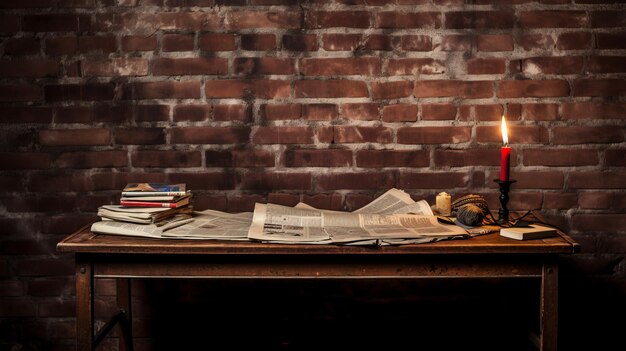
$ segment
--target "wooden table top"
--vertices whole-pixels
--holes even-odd
[[[88,225],[58,243],[57,250],[61,252],[90,253],[149,254],[165,254],[248,255],[262,254],[285,255],[334,255],[424,254],[566,254],[579,252],[579,244],[561,231],[557,237],[522,241],[502,237],[497,233],[488,234],[466,239],[449,240],[431,243],[390,246],[363,246],[296,244],[269,244],[251,241],[190,240],[182,239],[157,239],[117,235],[109,235],[92,233]]]

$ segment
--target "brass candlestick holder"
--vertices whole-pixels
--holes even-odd
[[[501,206],[498,212],[498,218],[497,223],[501,225],[506,225],[509,221],[509,211],[507,207],[507,204],[509,200],[509,193],[511,184],[515,183],[517,180],[507,180],[493,179],[499,185],[500,191],[500,195],[499,199],[501,204]]]

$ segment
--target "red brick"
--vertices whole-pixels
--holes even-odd
[[[295,82],[295,95],[299,98],[329,98],[352,97],[368,97],[369,93],[366,85],[363,81],[341,80],[299,80]]]
[[[56,60],[33,58],[35,59],[0,59],[0,76],[5,77],[51,77],[59,75],[61,64]]]
[[[626,119],[626,104],[622,103],[600,102],[572,102],[562,104],[562,113],[564,119]]]
[[[389,36],[382,34],[370,34],[363,38],[363,44],[365,49],[372,50],[386,51],[390,51],[394,49],[392,41],[394,37]]]
[[[557,104],[523,104],[522,107],[522,115],[524,120],[557,120],[559,117]]]
[[[46,107],[18,106],[0,106],[0,123],[52,123],[52,111],[50,108]]]
[[[568,179],[567,187],[571,189],[623,189],[626,185],[626,172],[596,171],[579,171],[570,173]]]
[[[540,11],[524,11],[519,14],[519,24],[521,28],[584,28],[589,24],[589,20],[586,11],[574,11],[542,10]]]
[[[528,126],[508,125],[508,132],[509,142],[512,144],[544,144],[548,142],[548,131],[545,127],[539,126]],[[502,143],[501,127],[499,126],[476,126],[476,141],[480,143]]]
[[[602,97],[615,96],[622,96],[626,95],[626,80],[622,79],[612,79],[609,78],[605,79],[578,79],[574,81],[573,90],[573,95],[577,97],[580,96]]]
[[[156,82],[135,82],[130,86],[132,90],[128,99],[197,99],[201,97],[200,85],[200,81],[160,81]]]
[[[383,107],[383,121],[388,122],[413,122],[417,120],[418,109],[418,105],[400,104],[393,105],[387,105]]]
[[[598,152],[594,150],[579,149],[575,150],[547,149],[543,148],[541,149],[525,149],[523,152],[524,165],[529,166],[573,166],[598,165]]]
[[[208,209],[220,211],[226,211],[228,208],[228,200],[226,195],[218,195],[198,194],[194,194],[194,201],[193,206],[194,210],[198,211],[202,211]]]
[[[596,33],[596,45],[598,49],[626,49],[626,32],[621,32],[617,33]]]
[[[39,258],[33,259],[25,259],[15,262],[15,271],[18,276],[33,276],[31,277],[40,276],[46,277],[57,276],[66,276],[74,274],[74,262],[72,258],[68,256],[64,256],[62,257]],[[68,317],[73,316],[74,310],[73,310],[71,315],[66,316]]]
[[[316,179],[316,187],[321,190],[359,189],[387,189],[395,186],[395,178],[393,173],[386,173],[377,172],[373,173],[326,173],[318,175]]]
[[[366,11],[310,11],[305,14],[305,26],[308,28],[332,28],[336,27],[359,28],[370,28],[370,14]]]
[[[363,143],[367,142],[378,143],[389,143],[393,141],[393,133],[391,129],[385,127],[351,126],[334,126],[330,127],[324,127],[318,131],[318,138],[321,143]]]
[[[122,105],[96,104],[98,105],[86,106],[75,106],[61,107],[57,108],[55,119],[55,123],[83,123],[104,122],[119,123],[132,120],[132,106]]]
[[[219,13],[203,11],[204,12],[164,12],[156,14],[156,18],[145,18],[147,16],[142,14],[142,18],[138,19],[144,23],[151,23],[151,28],[159,28],[162,30],[175,30],[188,31],[197,30],[202,31],[218,29],[223,29]],[[130,24],[122,24],[122,28],[123,28]],[[138,22],[130,22],[133,24]],[[147,14],[149,17],[151,14]]]
[[[377,99],[395,99],[400,98],[412,96],[411,95],[414,89],[412,81],[393,81],[389,82],[372,82],[372,98]]]
[[[233,167],[233,157],[231,152],[227,150],[206,150],[204,154],[205,164],[206,167]]]
[[[21,17],[10,13],[4,13],[0,15],[0,33],[14,33],[19,31],[20,29]]]
[[[161,128],[115,128],[115,143],[123,145],[146,145],[165,144],[165,139],[164,130]]]
[[[174,113],[173,117],[174,121],[206,121],[211,111],[211,106],[207,105],[176,105],[174,108]]]
[[[580,127],[572,126],[570,127],[557,127],[553,128],[553,143],[558,144],[562,144],[575,145],[589,143],[597,143],[601,144],[608,143],[618,143],[624,141],[624,130],[610,126],[590,127]]]
[[[155,34],[148,36],[133,35],[123,36],[121,40],[121,46],[123,51],[151,51],[156,49],[157,45],[157,39]]]
[[[71,317],[75,315],[76,305],[74,300],[55,300],[53,301],[43,301],[38,303],[38,316],[43,317]]]
[[[488,98],[493,96],[493,83],[490,81],[468,81],[446,80],[434,80],[432,81],[418,81],[415,83],[414,96],[418,98],[431,97],[454,97],[470,99],[477,98]]]
[[[497,96],[503,98],[530,97],[554,97],[569,96],[569,86],[567,81],[559,80],[510,80],[508,81],[500,81],[497,90]]]
[[[256,203],[262,203],[266,202],[264,197],[260,195],[247,195],[229,196],[228,199],[228,208],[227,206],[229,212],[253,212]]]
[[[77,38],[78,42],[77,50],[81,53],[111,53],[117,51],[117,45],[116,36],[81,36]]]
[[[44,15],[25,15],[22,19],[22,30],[26,32],[82,32],[90,29],[91,22],[91,18],[89,15],[67,14],[46,14]]]
[[[336,149],[296,149],[285,152],[285,167],[348,167],[352,165],[352,150]]]
[[[289,34],[282,37],[282,46],[285,50],[292,51],[317,51],[318,49],[317,36],[314,34],[309,34],[293,35]]]
[[[579,56],[575,57],[539,57],[523,59],[522,62],[522,71],[527,74],[531,75],[552,74],[581,74],[583,67],[583,58]]]
[[[357,57],[355,58],[305,58],[300,61],[300,70],[304,76],[326,76],[349,75],[366,75],[370,76],[375,75],[380,75],[381,69],[381,62],[379,58],[373,57]]]
[[[172,128],[170,131],[172,144],[230,144],[247,142],[249,138],[250,129],[246,127],[188,127],[186,128]]]
[[[63,291],[64,286],[62,281],[58,280],[34,280],[28,282],[28,295],[33,296],[46,296],[57,297],[61,295]]]
[[[90,145],[109,145],[110,141],[110,133],[108,129],[100,128],[93,128],[91,129],[61,130],[43,130],[39,131],[39,144],[47,146],[67,146]]]
[[[89,224],[93,223],[93,221],[97,219],[96,213],[88,215],[80,214],[64,214],[53,216],[48,216],[43,220],[42,227],[42,233],[47,234],[54,234],[67,235],[67,233],[72,233]],[[53,236],[51,239],[54,240]]]
[[[35,310],[36,304],[31,300],[18,300],[13,299],[9,300],[0,300],[0,309],[4,318],[15,317],[36,317],[36,308]]]
[[[536,210],[541,208],[542,204],[542,193],[538,192],[523,192],[520,191],[511,193],[511,198],[508,205],[508,208],[513,211],[521,211]]]
[[[93,61],[81,61],[82,76],[144,76],[148,74],[148,62],[146,59],[136,58],[128,58],[126,59],[116,59]]]
[[[557,41],[556,46],[558,50],[584,50],[591,49],[592,41],[592,34],[584,32],[570,32],[568,33],[563,33],[559,35]]]
[[[38,38],[28,37],[23,37],[21,38],[14,38],[8,39],[5,43],[5,47],[4,51],[5,55],[17,56],[24,55],[31,55],[39,53],[40,49],[40,42]]]
[[[492,52],[513,51],[514,46],[513,41],[513,37],[509,35],[497,35],[481,35],[477,37],[477,47],[479,51]]]
[[[45,100],[48,102],[54,102],[74,100],[83,101],[112,100],[115,94],[115,84],[102,83],[100,84],[93,83],[95,84],[57,84],[45,85],[44,88]]]
[[[273,50],[277,48],[276,37],[274,34],[245,34],[241,36],[241,50],[262,51]]]
[[[262,150],[236,150],[232,152],[233,166],[238,167],[243,167],[247,168],[256,167],[275,167],[275,154],[271,152]]]
[[[403,144],[439,144],[460,143],[470,141],[471,130],[467,127],[453,127],[447,126],[445,127],[402,127],[398,129],[398,143]]]
[[[78,49],[78,39],[75,37],[54,37],[46,39],[46,48],[45,46],[46,53],[50,54],[67,55],[75,53]]]
[[[444,35],[441,40],[441,51],[468,51],[471,47],[472,40],[471,36],[467,35]]]
[[[626,68],[624,67],[626,64],[626,56],[593,56],[588,59],[587,68],[588,72],[595,73],[621,73],[626,72]]]
[[[409,51],[432,51],[432,40],[430,36],[424,35],[404,35],[400,37],[400,46],[402,50]]]
[[[12,296],[17,297],[25,295],[25,291],[23,282],[19,280],[2,280],[0,283],[0,296]]]
[[[223,105],[215,105],[213,108],[213,120],[218,121],[249,121],[251,117],[251,112],[249,106],[240,104],[227,104]]]
[[[393,29],[398,28],[398,29],[411,28],[441,28],[441,14],[437,12],[397,12],[385,11],[375,14],[374,27],[377,28],[389,28]]]
[[[603,28],[622,27],[626,26],[626,18],[625,18],[622,10],[612,11],[608,10],[604,11],[591,11],[591,28]]]
[[[242,179],[240,185],[242,189],[251,190],[271,190],[275,189],[288,190],[294,189],[305,190],[311,189],[312,181],[310,173],[270,173],[250,172],[242,175]]]
[[[236,49],[235,35],[229,34],[220,34],[212,33],[210,34],[203,34],[199,37],[198,44],[200,51],[232,51]],[[242,39],[242,47],[243,45],[243,37]]]
[[[295,60],[290,58],[260,57],[256,57],[252,58],[235,58],[234,63],[234,68],[235,74],[252,75],[287,75],[294,74],[295,70]]]
[[[292,207],[299,203],[300,201],[300,195],[289,194],[281,193],[270,193],[269,195],[268,193],[268,198],[267,202],[270,203],[275,204]]]
[[[0,191],[5,192],[9,192],[13,191],[18,192],[25,192],[25,187],[23,183],[24,179],[22,175],[9,175],[3,174],[5,175],[0,175]],[[12,167],[10,168],[13,170],[15,169]]]
[[[445,64],[442,63],[431,58],[409,58],[407,59],[391,59],[387,61],[385,72],[388,75],[411,75],[413,76],[423,74],[440,74],[445,72]],[[390,83],[397,83],[395,82],[387,82]]]
[[[253,143],[258,144],[309,144],[313,142],[313,133],[309,128],[305,127],[258,127],[252,138]]]
[[[176,184],[179,183],[185,183],[189,189],[198,190],[210,190],[233,189],[235,185],[235,179],[234,175],[228,172],[220,171],[222,172],[202,173],[174,173],[168,174],[168,182]]]
[[[436,104],[421,104],[421,120],[455,120],[457,112],[456,106],[451,104],[440,103]]]
[[[484,105],[475,105],[470,108],[474,110],[475,118],[478,121],[500,121],[504,113],[504,109],[502,105],[498,104],[486,104]]]
[[[267,28],[294,29],[298,29],[300,26],[302,13],[298,11],[289,11],[275,12],[266,10],[264,11],[234,11],[226,13],[226,23],[227,29],[233,30]]]
[[[334,194],[319,194],[311,195],[303,194],[302,202],[319,209],[336,210],[343,210],[342,199],[342,194],[332,193]]]
[[[506,60],[498,58],[484,58],[486,59],[479,58],[467,60],[467,74],[501,74],[505,73],[506,69]]]
[[[417,173],[400,173],[398,180],[398,186],[402,189],[451,189],[468,186],[469,176],[466,172],[460,173],[452,173],[446,172],[436,173],[428,172],[430,173],[421,172]]]
[[[56,160],[56,166],[63,168],[92,168],[115,167],[124,167],[128,166],[128,160],[126,151],[95,151],[91,152],[72,152],[62,153]]]
[[[369,168],[400,167],[428,167],[430,160],[429,150],[359,150],[356,155],[356,164],[358,167]]]
[[[281,80],[234,80],[210,80],[205,82],[205,93],[207,98],[244,98],[248,97],[265,98],[271,98],[288,97],[290,93],[290,85],[289,81]]]
[[[605,164],[608,166],[626,166],[626,150],[622,149],[610,149],[605,151]]]
[[[453,167],[476,166],[496,166],[500,165],[500,149],[468,149],[466,150],[435,150],[434,157],[434,164],[439,167]],[[515,158],[516,159],[514,152],[511,158],[511,165],[516,166]]]
[[[576,193],[565,193],[559,192],[555,193],[549,192],[544,193],[543,210],[562,210],[560,209],[567,210],[577,207],[577,197]]]
[[[74,187],[80,189],[79,183],[75,181],[76,179],[70,175],[58,174],[53,175],[47,174],[36,174],[29,177],[27,188],[32,192],[38,192],[42,193],[49,192],[66,192],[74,190]]]
[[[159,58],[152,61],[152,71],[154,75],[163,75],[167,76],[176,75],[224,75],[228,73],[228,60],[225,58]]]
[[[167,182],[167,176],[164,172],[144,173],[146,172],[139,173],[117,172],[100,172],[90,174],[84,191],[116,190],[118,191],[128,183],[141,182],[148,182],[163,183]]]
[[[265,104],[261,106],[261,113],[264,119],[269,120],[294,120],[302,118],[302,105],[298,104]]]
[[[613,193],[609,192],[602,192],[595,191],[591,192],[578,192],[578,203],[580,206],[580,208],[589,209],[607,209],[611,207],[614,198]]]
[[[51,167],[51,158],[49,154],[32,152],[1,152],[0,155],[1,164],[0,169],[16,170],[21,169],[46,169]]]
[[[366,195],[358,194],[353,194],[349,193],[345,196],[346,198],[345,202],[346,202],[344,210],[353,211],[357,209],[361,208],[373,201],[374,197]]]
[[[160,150],[144,150],[140,151],[131,152],[131,162],[134,167],[149,167],[172,168],[180,168],[197,167],[201,166],[201,155],[199,151]]]
[[[190,34],[164,34],[161,38],[161,50],[164,52],[192,51],[194,50],[194,35]]]
[[[502,29],[513,28],[515,21],[515,14],[511,11],[468,11],[466,12],[449,12],[445,13],[445,27],[449,29],[461,29],[470,28],[483,29],[487,28],[498,29]]]
[[[607,232],[612,233],[619,232],[623,232],[626,225],[626,216],[623,214],[574,214],[572,217],[572,225],[575,230],[590,232]]]
[[[518,181],[513,186],[517,189],[563,189],[564,183],[564,176],[562,172],[527,172],[514,172],[514,179]]]
[[[323,34],[322,39],[323,44],[322,47],[327,51],[353,51],[362,45],[362,36],[359,34],[344,34],[332,33],[330,34]]]
[[[380,117],[380,109],[378,104],[370,103],[353,103],[349,104],[344,104],[340,105],[340,112],[343,117],[347,119],[354,120],[378,120]]]
[[[26,101],[28,102],[41,100],[43,96],[42,91],[40,87],[36,85],[22,84],[2,84],[0,87],[0,102],[19,102]]]
[[[338,114],[337,106],[333,104],[310,104],[302,106],[302,118],[309,120],[332,120],[336,118]]]
[[[517,37],[517,45],[526,51],[531,51],[536,49],[541,50],[552,50],[555,44],[553,39],[551,35],[535,34],[524,34]]]
[[[170,107],[167,105],[138,105],[135,109],[135,119],[138,121],[168,121],[170,114]]]

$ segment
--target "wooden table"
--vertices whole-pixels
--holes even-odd
[[[120,349],[132,350],[131,305],[130,279],[145,277],[182,278],[293,278],[316,279],[455,278],[501,278],[534,277],[541,279],[539,348],[546,351],[557,350],[558,278],[558,255],[578,252],[579,245],[562,232],[558,237],[527,241],[518,241],[501,237],[497,233],[480,236],[469,239],[403,246],[369,247],[322,245],[286,245],[261,243],[137,238],[133,237],[95,234],[86,227],[59,242],[57,249],[62,252],[74,252],[76,265],[77,350],[93,350],[117,322],[121,323]],[[94,278],[116,278],[118,313],[96,333],[94,329]]]

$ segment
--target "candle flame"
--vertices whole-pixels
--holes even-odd
[[[504,145],[508,145],[508,136],[506,123],[504,115],[502,117],[501,129],[503,142]]]

